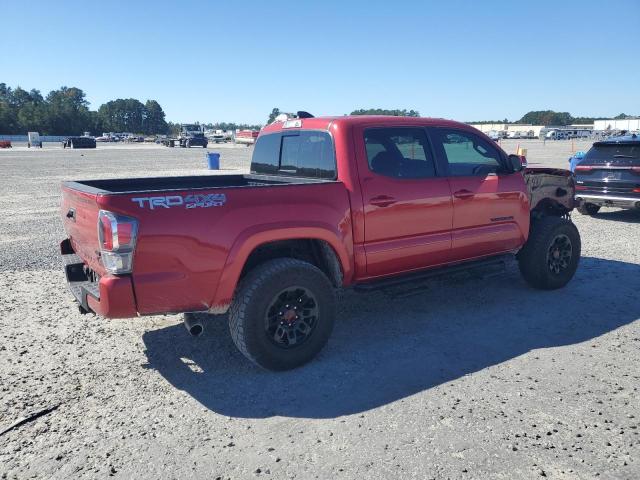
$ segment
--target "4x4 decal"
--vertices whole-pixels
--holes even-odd
[[[190,194],[185,196],[179,195],[145,197],[138,197],[130,199],[137,204],[141,208],[148,208],[152,210],[158,208],[168,208],[184,206],[186,209],[217,207],[223,206],[226,202],[226,194]]]

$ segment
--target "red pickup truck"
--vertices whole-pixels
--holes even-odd
[[[526,169],[521,157],[507,154],[485,135],[468,125],[440,119],[375,116],[354,116],[315,118],[302,115],[273,123],[262,130],[254,148],[250,174],[77,181],[63,183],[62,214],[68,238],[60,244],[68,282],[82,312],[92,312],[110,318],[182,312],[227,313],[233,340],[245,356],[265,369],[291,369],[312,359],[326,343],[333,328],[337,290],[349,287],[365,290],[416,283],[435,274],[494,265],[515,254],[524,279],[535,288],[552,289],[564,286],[575,274],[581,249],[579,233],[568,217],[574,206],[574,181],[569,171],[550,168]],[[203,331],[196,315],[187,314],[184,321],[194,334]]]

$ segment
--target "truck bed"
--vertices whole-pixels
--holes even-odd
[[[274,176],[243,174],[182,176],[174,177],[156,177],[86,180],[63,182],[64,186],[71,189],[88,193],[105,195],[139,193],[144,192],[159,192],[214,189],[219,188],[234,188],[268,186],[332,182],[332,180],[295,177]]]
[[[74,255],[73,263],[79,271],[88,271],[98,284],[98,296],[89,292],[86,305],[90,310],[112,318],[172,312],[226,309],[231,301],[236,280],[220,279],[223,271],[234,279],[239,277],[244,260],[236,261],[259,244],[302,235],[323,238],[323,232],[330,232],[347,246],[351,244],[350,204],[347,190],[341,181],[281,176],[223,174],[175,177],[92,180],[63,183],[62,215],[67,236],[62,253]],[[100,209],[137,220],[138,226],[133,268],[130,274],[110,275],[102,263],[98,223]]]

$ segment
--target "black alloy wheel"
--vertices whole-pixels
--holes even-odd
[[[568,236],[564,234],[558,234],[553,240],[547,252],[547,264],[550,271],[555,274],[558,275],[569,267],[571,260],[573,250],[571,242]]]
[[[280,348],[288,349],[295,348],[303,344],[313,333],[318,323],[319,313],[318,303],[312,292],[302,286],[295,286],[283,290],[274,297],[266,311],[265,320],[265,331],[268,338]]]

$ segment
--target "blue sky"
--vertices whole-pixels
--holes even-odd
[[[640,115],[640,1],[458,1],[264,1],[218,2],[192,1],[68,2],[0,0],[2,60],[0,64],[0,82],[29,89],[38,88],[44,93],[63,85],[83,88],[94,110],[111,98],[156,99],[163,107],[169,121],[201,121],[263,122],[275,105],[286,111],[307,110],[317,115],[344,114],[358,108],[415,108],[423,115],[463,120],[504,119],[516,120],[529,110],[550,109],[581,115],[612,116],[622,112]]]

